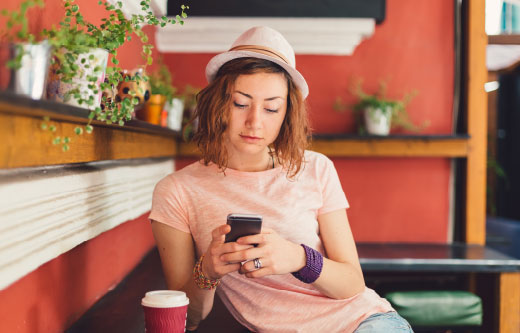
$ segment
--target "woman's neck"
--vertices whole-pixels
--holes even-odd
[[[270,149],[266,148],[265,152],[261,153],[257,155],[235,155],[230,156],[228,162],[227,167],[235,170],[249,172],[256,172],[268,170],[274,168],[276,165],[276,160],[270,151]]]

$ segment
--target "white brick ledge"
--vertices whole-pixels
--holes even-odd
[[[44,168],[29,172],[23,169],[0,171],[0,291],[41,265],[80,244],[129,220],[135,219],[150,210],[152,193],[155,185],[160,179],[174,170],[174,160],[143,163],[132,161],[111,166],[101,163],[94,163],[82,168],[68,166]]]
[[[157,47],[160,52],[213,53],[228,50],[233,41],[243,32],[252,26],[267,25],[281,32],[291,44],[297,54],[318,54],[341,55],[351,55],[362,40],[371,36],[375,29],[375,20],[367,18],[302,18],[286,17],[282,18],[266,17],[188,17],[183,26],[177,24],[157,29],[156,36]]]

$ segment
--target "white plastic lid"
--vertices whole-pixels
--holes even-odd
[[[141,304],[148,307],[165,308],[183,306],[189,304],[189,300],[184,292],[181,291],[165,290],[148,291],[142,300]]]

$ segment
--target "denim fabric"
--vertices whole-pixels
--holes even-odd
[[[378,333],[403,332],[409,333],[413,331],[407,321],[403,318],[396,312],[392,311],[393,312],[382,313],[378,313],[370,316],[362,322],[354,332],[355,333]]]

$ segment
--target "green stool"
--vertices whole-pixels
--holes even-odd
[[[482,324],[482,301],[478,296],[470,292],[464,291],[437,291],[400,291],[387,293],[385,297],[399,314],[407,320],[414,329],[421,330],[431,328],[440,328],[473,327],[478,329]]]

